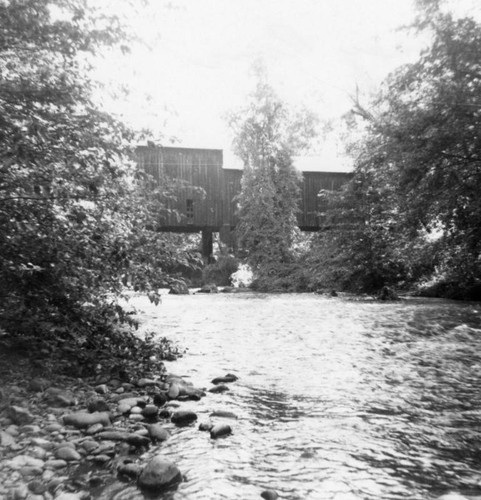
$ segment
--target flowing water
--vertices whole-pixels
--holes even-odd
[[[263,489],[275,489],[283,500],[358,500],[388,499],[481,498],[481,305],[435,300],[410,299],[394,303],[304,295],[221,294],[217,295],[165,296],[162,305],[156,308],[140,297],[133,303],[145,311],[143,329],[153,330],[189,349],[184,357],[167,365],[169,371],[192,381],[195,386],[210,387],[210,380],[231,371],[240,377],[226,394],[209,394],[199,402],[181,402],[181,408],[197,411],[201,422],[214,410],[234,411],[239,419],[230,421],[234,435],[213,441],[208,433],[197,431],[197,425],[178,429],[167,423],[173,437],[153,452],[162,452],[177,464],[186,478],[175,491],[161,497],[178,500],[259,499]],[[137,498],[134,486],[130,498]]]

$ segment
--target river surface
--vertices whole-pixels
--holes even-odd
[[[153,452],[162,452],[177,464],[186,478],[176,490],[160,498],[179,500],[258,500],[263,489],[275,489],[283,500],[408,500],[481,498],[481,305],[419,298],[390,303],[309,295],[243,294],[164,296],[162,305],[156,308],[143,298],[135,298],[133,304],[144,311],[142,328],[166,336],[188,350],[182,359],[167,364],[168,371],[185,377],[199,387],[211,388],[210,379],[231,372],[239,377],[226,394],[209,394],[199,402],[182,402],[179,407],[196,411],[201,422],[214,410],[229,410],[239,417],[230,421],[234,435],[213,441],[208,433],[197,431],[197,425],[178,429],[167,423],[173,437]]]

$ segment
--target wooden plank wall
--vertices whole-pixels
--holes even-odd
[[[242,170],[223,168],[223,154],[221,150],[168,147],[146,147],[137,148],[137,161],[141,167],[159,182],[165,176],[175,179],[181,179],[187,184],[178,189],[177,200],[171,203],[170,208],[178,210],[183,216],[180,222],[175,215],[168,216],[162,223],[162,228],[166,230],[198,231],[207,228],[217,231],[223,226],[233,229],[237,222],[235,196],[240,192],[241,186]],[[351,174],[331,172],[304,172],[301,193],[300,211],[298,215],[298,225],[303,230],[317,230],[320,225],[317,213],[321,208],[317,194],[322,189],[337,190],[348,180]],[[191,186],[200,186],[204,192],[197,190]]]

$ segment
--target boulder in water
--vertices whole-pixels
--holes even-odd
[[[182,478],[181,473],[177,466],[165,458],[161,455],[157,455],[148,463],[139,475],[138,483],[139,487],[145,489],[153,491],[158,491],[166,488],[180,482]]]

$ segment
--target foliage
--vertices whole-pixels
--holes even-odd
[[[202,276],[202,284],[207,284],[214,283],[219,286],[227,286],[231,285],[231,275],[237,271],[239,267],[239,261],[234,256],[221,254],[214,263],[208,265],[203,269]]]
[[[364,288],[377,288],[383,285],[421,279],[436,269],[451,280],[474,283],[481,278],[481,203],[478,193],[481,182],[480,130],[481,126],[481,67],[478,55],[481,48],[481,27],[471,18],[456,19],[440,10],[440,1],[420,0],[421,15],[416,24],[416,29],[431,32],[431,41],[417,61],[399,68],[388,77],[373,102],[367,108],[356,100],[350,120],[359,126],[359,116],[366,132],[362,142],[350,145],[356,160],[355,175],[341,197],[332,196],[326,220],[334,227],[336,220],[343,220],[349,227],[331,232],[329,243],[339,250],[334,259],[343,262],[345,281],[355,280]]]
[[[299,183],[300,177],[293,164],[292,156],[308,144],[309,140],[314,134],[315,119],[311,114],[304,112],[293,113],[275,94],[263,75],[259,74],[257,86],[245,108],[231,114],[229,122],[235,136],[234,143],[234,150],[244,163],[244,172],[241,192],[238,198],[239,212],[239,222],[237,232],[240,247],[246,254],[248,262],[256,272],[261,272],[273,262],[289,262],[292,258],[292,246],[296,232],[296,216],[300,192]]]
[[[115,16],[102,16],[82,0],[0,0],[0,320],[11,331],[29,332],[35,329],[37,333],[77,339],[79,345],[86,345],[85,334],[93,336],[123,322],[132,323],[129,316],[117,303],[116,296],[127,282],[148,293],[153,301],[157,301],[156,288],[166,276],[162,268],[165,261],[176,259],[176,252],[157,235],[153,220],[165,207],[164,201],[169,194],[168,186],[162,185],[144,195],[140,189],[150,182],[145,175],[138,172],[127,147],[134,139],[133,133],[96,106],[92,98],[94,83],[88,79],[89,57],[103,46],[119,45],[126,40],[126,35]]]

